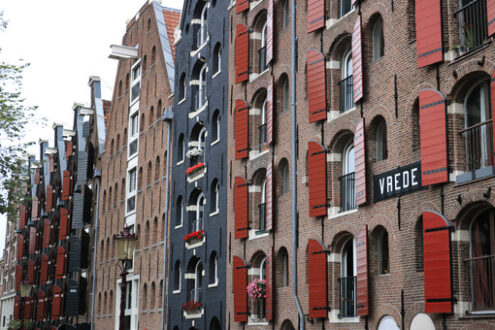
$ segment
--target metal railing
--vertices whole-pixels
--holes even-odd
[[[197,219],[196,219],[191,222],[190,233],[198,231],[203,229],[203,219],[201,218]]]
[[[196,44],[197,48],[198,48],[203,45],[206,41],[208,36],[208,31],[206,23],[205,25],[201,26],[197,32],[196,39]]]
[[[464,52],[468,52],[484,44],[488,40],[487,15],[487,11],[486,0],[474,0],[461,8],[456,12],[454,14],[458,21],[459,27],[460,45],[458,45],[461,54]]]
[[[267,69],[266,56],[266,46],[263,47],[262,47],[258,50],[259,58],[259,74]]]
[[[206,104],[206,91],[205,89],[201,92],[198,90],[194,95],[194,107],[193,111],[195,111],[199,109]]]
[[[258,205],[259,210],[259,230],[261,231],[265,231],[266,229],[266,205],[265,203],[262,203]]]
[[[192,300],[196,302],[201,302],[202,300],[202,288],[194,288],[196,289],[192,289],[190,293],[190,300]]]
[[[259,143],[260,147],[265,144],[267,135],[267,125],[265,124],[263,124],[258,127],[259,131]]]
[[[473,310],[493,310],[495,307],[495,255],[484,255],[486,256],[475,257],[465,260],[464,261],[470,269],[471,280],[473,293]]]
[[[340,297],[340,312],[339,317],[352,317],[356,316],[356,276],[350,277],[345,277],[337,279],[339,283]]]
[[[343,113],[349,110],[354,107],[353,98],[353,77],[352,75],[342,80],[338,83],[340,88],[340,113]]]
[[[464,139],[466,147],[466,166],[468,171],[473,171],[485,167],[492,166],[494,165],[493,142],[493,130],[492,119],[469,127],[463,130],[459,133]]]
[[[340,211],[343,212],[351,210],[356,209],[355,186],[355,176],[354,172],[339,177],[340,185]]]

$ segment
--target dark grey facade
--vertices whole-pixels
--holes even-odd
[[[170,230],[168,310],[168,329],[225,329],[225,296],[226,228],[227,158],[227,128],[228,86],[228,1],[218,1],[186,0],[184,4],[179,29],[176,33],[176,49],[174,107],[174,139],[172,173],[172,213],[170,223]]]

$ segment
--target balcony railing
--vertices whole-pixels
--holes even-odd
[[[492,120],[491,120],[474,125],[459,132],[465,141],[466,149],[466,166],[468,171],[474,171],[481,168],[495,165],[494,164],[493,143],[493,129]]]
[[[459,29],[460,45],[458,45],[460,53],[468,52],[481,46],[488,40],[487,15],[487,11],[486,0],[474,0],[469,3],[458,10],[454,15],[458,19]]]
[[[261,231],[265,231],[266,229],[266,205],[265,203],[261,203],[258,207],[259,207],[259,230]]]
[[[340,195],[340,199],[341,203],[340,211],[343,212],[351,210],[356,209],[355,188],[355,177],[354,172],[344,175],[339,178],[341,191]]]
[[[259,74],[267,69],[266,56],[266,45],[265,47],[261,47],[258,51],[259,57]]]
[[[203,92],[197,91],[194,95],[194,107],[193,111],[195,111],[199,109],[205,105],[206,103],[207,98],[206,97],[206,90],[201,91]]]
[[[353,77],[352,75],[342,80],[338,83],[340,88],[340,113],[343,113],[349,110],[354,107],[353,98]]]
[[[488,255],[484,256],[476,257],[469,259],[463,261],[468,264],[470,271],[473,294],[473,309],[478,311],[483,310],[495,310],[495,255]]]
[[[191,224],[190,231],[191,233],[203,229],[203,220],[204,219],[200,218],[192,221]]]
[[[196,288],[191,290],[189,300],[192,300],[196,302],[201,302],[202,300],[202,288]]]
[[[344,317],[352,317],[356,316],[356,276],[350,277],[344,277],[338,279],[339,283],[340,295],[340,312],[339,317],[343,318]]]
[[[202,26],[201,26],[197,32],[196,39],[196,44],[197,48],[201,47],[206,41],[207,40],[208,32],[207,26],[206,24]]]

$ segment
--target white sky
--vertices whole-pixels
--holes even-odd
[[[14,64],[21,58],[32,65],[24,73],[23,95],[29,105],[38,105],[38,118],[47,118],[48,127],[41,127],[36,120],[28,127],[28,140],[49,139],[52,146],[53,140],[52,123],[60,123],[72,128],[73,115],[72,108],[73,102],[90,104],[90,91],[87,83],[91,75],[97,75],[101,77],[103,98],[111,100],[117,65],[117,61],[108,58],[111,44],[120,44],[124,33],[126,20],[133,17],[147,0],[87,0],[83,1],[65,0],[1,0],[0,11],[4,11],[4,18],[9,22],[6,32],[0,32],[1,60]],[[3,254],[6,225],[6,218],[0,214],[0,254]],[[164,6],[182,9],[182,0],[162,0]],[[29,152],[39,154],[39,149],[35,148]]]

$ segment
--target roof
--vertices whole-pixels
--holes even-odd
[[[164,7],[163,12],[164,17],[167,30],[167,32],[173,57],[175,63],[175,48],[174,43],[175,41],[174,36],[174,32],[177,26],[179,25],[181,13],[179,10]]]

